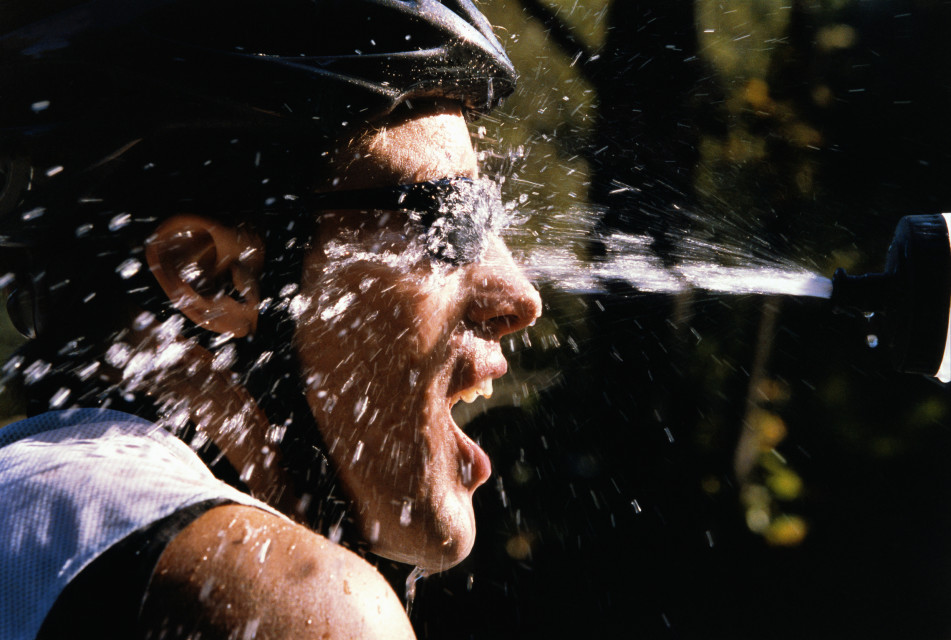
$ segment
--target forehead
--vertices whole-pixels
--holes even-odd
[[[450,177],[475,177],[477,173],[476,156],[471,143],[468,127],[459,106],[437,103],[405,112],[369,130],[348,144],[338,156],[337,166],[341,167],[338,188],[353,189],[420,182]]]

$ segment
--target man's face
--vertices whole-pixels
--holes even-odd
[[[507,371],[498,339],[533,322],[540,312],[539,295],[519,271],[499,238],[493,236],[479,261],[455,267],[428,257],[405,214],[394,212],[325,211],[312,248],[305,259],[300,299],[307,301],[300,313],[295,339],[306,379],[307,398],[344,484],[357,509],[363,533],[378,554],[434,571],[447,568],[461,561],[471,550],[475,533],[472,494],[491,474],[488,456],[457,427],[449,411],[454,403],[490,391],[490,381]],[[345,188],[367,188],[455,177],[474,177],[478,171],[466,124],[457,110],[437,109],[388,127],[383,133],[353,145],[344,184]]]

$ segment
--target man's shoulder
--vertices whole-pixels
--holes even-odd
[[[247,637],[304,638],[413,638],[413,632],[397,596],[378,572],[356,554],[297,524],[252,507],[229,505],[212,509],[189,525],[170,543],[157,564],[143,611],[144,621],[151,631],[185,637],[200,633],[202,638]]]

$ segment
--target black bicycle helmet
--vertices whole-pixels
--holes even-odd
[[[460,101],[469,112],[487,111],[513,90],[517,75],[486,20],[469,0],[7,0],[0,5],[0,196],[0,245],[27,245],[58,224],[56,211],[98,198],[86,192],[113,169],[110,165],[142,140],[165,136],[178,143],[192,143],[196,132],[265,132],[268,139],[293,140],[310,137],[326,141],[341,138],[349,129],[374,120],[415,99],[446,98]]]

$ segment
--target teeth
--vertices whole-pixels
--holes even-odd
[[[459,398],[467,403],[473,403],[480,395],[490,399],[493,392],[492,379],[486,379],[479,384],[463,391],[459,393]]]

